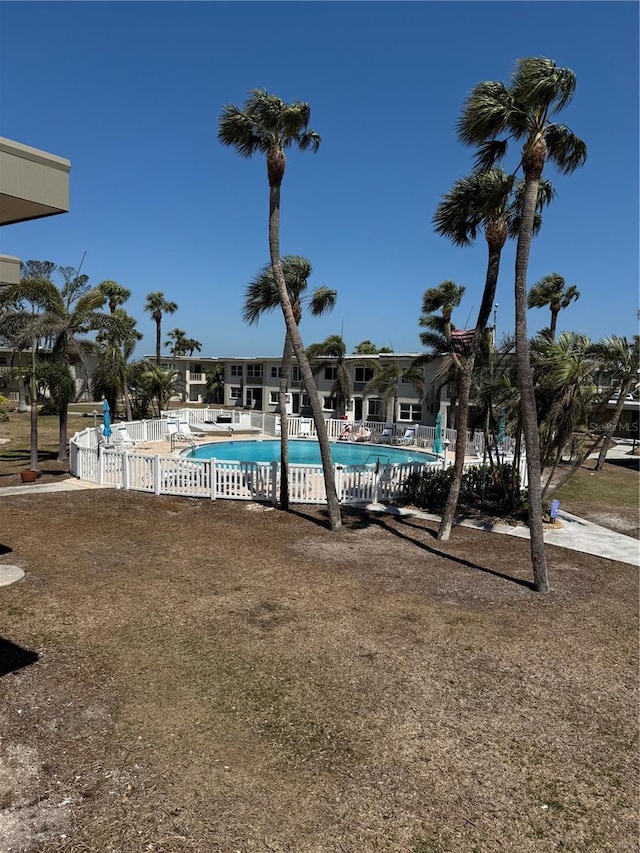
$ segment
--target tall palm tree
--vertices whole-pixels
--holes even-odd
[[[433,219],[436,232],[448,238],[457,246],[466,247],[475,241],[480,231],[484,232],[488,253],[484,287],[473,335],[464,346],[458,347],[459,372],[457,394],[458,399],[456,422],[457,433],[453,475],[447,501],[439,527],[438,538],[444,541],[449,539],[458,501],[463,475],[471,389],[475,362],[485,335],[496,294],[501,256],[507,237],[517,235],[523,186],[517,183],[512,197],[514,179],[498,167],[474,173],[457,180],[438,206]],[[534,230],[538,231],[541,224],[540,209],[551,201],[554,191],[548,181],[541,181]]]
[[[109,310],[111,315],[131,297],[131,290],[121,285],[117,282],[112,280],[104,280],[98,284],[98,288],[104,295],[105,299],[108,303]]]
[[[175,328],[168,332],[167,335],[169,339],[165,343],[165,347],[168,347],[171,354],[174,359],[178,356],[183,355],[185,351],[185,344],[187,340],[186,332],[183,329]]]
[[[336,376],[331,389],[331,394],[336,397],[336,408],[344,414],[352,395],[352,383],[346,360],[347,348],[343,338],[339,335],[330,335],[323,342],[311,344],[307,350],[307,356],[312,366],[314,376],[326,367],[336,367]]]
[[[476,167],[484,170],[492,167],[506,155],[509,139],[520,141],[522,146],[518,167],[523,167],[524,186],[515,265],[515,311],[516,357],[529,480],[529,521],[531,554],[535,588],[543,593],[549,590],[547,563],[543,535],[541,470],[534,388],[530,365],[530,352],[526,321],[527,297],[526,278],[540,184],[546,161],[551,160],[562,173],[569,174],[586,161],[586,145],[565,126],[553,121],[553,117],[571,101],[576,85],[575,74],[569,69],[557,67],[551,59],[534,57],[519,60],[508,87],[501,82],[488,81],[478,84],[470,94],[458,124],[458,135],[462,143],[477,147]]]
[[[283,256],[282,267],[296,325],[301,322],[303,302],[308,302],[312,316],[319,316],[333,309],[338,294],[324,285],[317,288],[308,297],[304,296],[312,270],[310,262],[305,258],[298,256]],[[256,324],[263,313],[270,312],[280,307],[279,293],[272,266],[268,264],[251,281],[247,287],[242,315],[244,321],[251,325]],[[286,403],[292,353],[291,339],[287,329],[285,335],[279,387],[279,404],[281,423],[281,441],[280,502],[283,510],[288,511],[289,507],[288,479],[289,473],[288,444],[288,429]]]
[[[146,302],[143,310],[148,311],[156,324],[156,365],[160,367],[161,359],[161,327],[163,315],[172,314],[178,310],[178,306],[176,302],[166,300],[162,291],[148,293],[146,298]]]
[[[528,308],[534,308],[549,307],[551,314],[549,333],[551,340],[555,340],[558,314],[563,309],[567,308],[571,303],[579,298],[580,294],[578,288],[574,285],[566,286],[564,277],[554,272],[544,277],[534,284],[529,291],[527,301]]]
[[[308,127],[310,116],[310,105],[300,101],[289,104],[261,89],[250,90],[243,109],[231,104],[225,106],[219,119],[218,138],[221,143],[232,147],[243,157],[249,158],[256,153],[265,154],[269,187],[269,240],[270,258],[286,325],[304,384],[309,394],[322,460],[329,518],[331,529],[336,530],[342,526],[328,437],[320,400],[316,390],[312,372],[295,319],[284,276],[280,254],[280,206],[281,188],[286,166],[286,151],[294,146],[300,150],[318,151],[320,136]]]

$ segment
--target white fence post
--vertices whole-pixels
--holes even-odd
[[[343,470],[341,465],[334,465],[334,474],[337,496],[340,503],[342,502],[342,482],[343,484],[342,470]]]
[[[156,455],[153,458],[152,468],[153,484],[154,495],[161,495],[161,478],[160,474],[161,468],[161,459],[160,455]]]
[[[210,492],[210,498],[212,501],[216,499],[216,462],[215,458],[209,459]]]
[[[129,490],[130,484],[129,457],[129,453],[125,450],[122,454],[122,461],[123,483],[123,487],[125,490]]]

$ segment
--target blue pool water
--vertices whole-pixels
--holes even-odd
[[[379,460],[381,464],[398,464],[419,460],[423,462],[434,461],[436,457],[424,453],[365,443],[341,442],[331,442],[331,452],[334,463],[348,465],[376,464]],[[280,440],[238,440],[240,441],[219,442],[201,446],[189,453],[189,458],[206,459],[212,458],[228,461],[253,462],[265,462],[280,461]],[[297,439],[289,441],[289,461],[294,464],[321,464],[318,441]]]

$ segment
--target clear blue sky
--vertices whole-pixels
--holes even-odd
[[[610,334],[633,335],[638,329],[638,3],[532,2],[64,3],[5,2],[0,5],[0,134],[71,159],[71,213],[1,229],[1,252],[76,266],[86,252],[83,270],[94,284],[112,278],[134,291],[128,306],[145,338],[136,355],[154,351],[153,322],[142,310],[146,294],[161,289],[180,309],[163,323],[164,334],[176,325],[203,343],[202,356],[276,355],[282,350],[282,317],[264,318],[256,328],[243,325],[240,314],[246,282],[268,261],[266,171],[263,157],[245,161],[217,142],[217,120],[224,103],[242,104],[250,88],[262,87],[288,101],[305,100],[312,106],[311,127],[322,135],[320,152],[290,155],[282,193],[282,253],[305,255],[313,265],[312,285],[326,284],[338,290],[338,303],[331,316],[301,321],[306,345],[342,331],[350,352],[364,338],[406,353],[420,350],[418,322],[423,290],[449,278],[468,288],[454,321],[460,328],[474,323],[485,273],[486,244],[461,251],[433,233],[431,219],[440,196],[471,167],[471,153],[457,142],[454,127],[467,93],[479,80],[507,79],[517,58],[544,55],[577,73],[577,92],[561,119],[588,144],[588,164],[570,177],[547,171],[559,194],[532,249],[528,284],[555,270],[580,289],[582,298],[560,316],[559,328],[585,332],[595,339]],[[498,335],[513,329],[513,245],[504,251],[497,300]],[[529,311],[530,333],[549,324],[547,310]]]

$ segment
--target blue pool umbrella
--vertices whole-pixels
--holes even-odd
[[[438,412],[436,419],[434,440],[433,442],[432,449],[434,453],[439,455],[443,453],[444,448],[442,438],[442,416],[441,412]]]
[[[505,442],[506,434],[506,421],[504,412],[502,412],[499,417],[497,428],[496,439],[498,444],[501,445]]]
[[[105,399],[103,402],[103,435],[107,438],[111,436],[112,432],[111,428],[110,409],[108,401]]]

